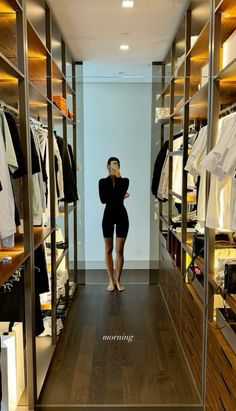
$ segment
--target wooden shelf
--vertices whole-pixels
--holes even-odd
[[[34,227],[34,250],[36,250],[47,238],[49,236],[55,231],[55,228],[47,227]]]
[[[166,216],[160,215],[160,219],[164,224],[169,225],[168,220],[168,216]]]
[[[68,249],[64,249],[66,250],[63,250],[59,258],[57,259],[56,264],[56,268],[57,270],[59,266],[63,260],[66,256],[68,252]]]
[[[178,198],[178,199],[182,200],[182,195],[181,195],[177,193],[172,190],[170,190],[169,193],[171,195],[174,197]]]
[[[10,12],[15,11],[22,10],[22,6],[19,2],[18,0],[0,0],[0,12]]]
[[[235,59],[224,68],[220,71],[216,77],[216,79],[218,79],[221,81],[232,81],[236,82],[236,59]]]
[[[161,93],[162,96],[169,96],[170,94],[170,92],[171,78],[170,81],[168,84],[166,84],[162,92]]]
[[[22,72],[6,57],[0,52],[0,67],[1,65],[0,72],[0,79],[6,80],[7,79],[11,80],[16,79],[24,78],[24,76]]]
[[[233,17],[236,17],[236,5],[235,0],[221,0],[219,4],[216,9],[216,12],[225,13],[223,14],[229,15]]]
[[[9,12],[0,13],[0,52],[15,66],[17,66],[17,36],[16,17],[16,13],[13,9],[13,11]],[[0,5],[0,9],[1,11],[1,7]]]
[[[28,45],[28,57],[40,57],[47,56],[45,55],[51,56],[51,54],[48,49],[45,45],[34,27],[28,19],[27,23]]]
[[[29,101],[30,115],[35,118],[38,119],[38,118],[43,122],[47,123],[47,117],[48,115],[47,110],[48,104],[51,104],[51,102],[34,83],[30,82],[29,83]]]
[[[63,120],[61,119],[65,118],[69,124],[75,125],[76,123],[68,117],[53,103],[53,109],[55,112],[54,120],[56,123],[56,120]]]
[[[186,253],[191,257],[192,257],[193,253],[192,243],[193,233],[187,233],[187,238],[186,243],[182,243],[182,246]],[[200,256],[196,258],[194,262],[199,269],[204,273],[205,272],[204,263],[204,259]]]
[[[198,118],[199,119],[203,119],[207,118],[208,102],[208,83],[203,86],[203,87],[199,89],[197,93],[196,93],[191,97],[187,103],[188,104],[189,102],[189,113],[190,119]]]
[[[76,94],[69,82],[66,80],[67,89],[67,93],[70,95],[75,95]]]
[[[182,238],[181,233],[177,233],[174,229],[170,227],[169,229],[170,231],[176,238],[180,243],[182,242]]]
[[[190,49],[187,54],[185,58],[190,57],[192,64],[197,64],[201,62],[206,61],[208,58],[209,35],[209,21],[208,21],[203,28],[198,38],[191,49]]]
[[[29,256],[29,253],[24,252],[24,248],[22,243],[17,244],[17,242],[14,248],[14,249],[14,252],[12,248],[7,250],[2,247],[0,253],[0,259],[7,256],[11,256],[12,257],[12,261],[6,264],[0,263],[0,285],[4,284],[21,265],[26,261]]]
[[[0,259],[7,256],[12,256],[12,261],[6,264],[0,263],[0,285],[7,281],[18,268],[26,261],[29,256],[29,253],[24,252],[23,235],[16,235],[15,240],[15,246],[7,248],[1,247],[0,255]],[[38,248],[43,242],[55,229],[50,228],[34,227],[34,249]]]
[[[209,273],[209,281],[212,286],[213,286],[215,290],[218,289],[218,294],[221,294],[222,296],[226,301],[226,302],[229,306],[234,312],[236,315],[236,295],[232,294],[225,293],[224,290],[223,280],[221,279],[217,279],[216,273]]]

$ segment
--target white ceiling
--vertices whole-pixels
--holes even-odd
[[[172,38],[187,4],[189,0],[135,0],[135,7],[132,9],[125,9],[121,7],[121,0],[49,0],[62,31],[74,55],[74,58],[79,61],[123,61],[160,61],[164,58]],[[129,52],[121,52],[118,46],[122,43],[127,43],[131,46]]]

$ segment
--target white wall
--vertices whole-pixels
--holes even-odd
[[[130,178],[129,198],[125,200],[130,222],[130,228],[127,240],[125,252],[126,268],[149,268],[150,238],[150,163],[151,141],[151,112],[152,92],[151,83],[145,82],[133,83],[113,82],[93,83],[84,81],[84,166],[85,236],[85,252],[86,268],[104,268],[104,244],[101,225],[104,206],[100,202],[98,192],[98,179],[107,176],[106,161],[111,156],[117,156],[121,162],[121,176]],[[91,69],[90,63],[84,63],[84,76]],[[145,65],[146,74],[151,78],[151,65]]]

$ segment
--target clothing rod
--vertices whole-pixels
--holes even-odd
[[[229,114],[232,112],[230,111],[236,109],[236,102],[234,103],[230,106],[226,107],[225,109],[221,110],[219,114],[221,115],[219,116],[223,116],[225,114]]]
[[[2,101],[0,101],[0,108],[5,108],[17,114],[19,114],[19,110],[9,105]]]

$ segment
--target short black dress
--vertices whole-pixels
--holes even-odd
[[[128,233],[129,225],[129,221],[127,211],[123,203],[124,201],[124,197],[127,191],[129,184],[129,178],[116,177],[114,185],[110,176],[99,180],[99,194],[101,202],[106,205],[104,212],[102,223],[103,234],[104,238],[112,238],[114,231],[114,225],[116,225],[116,237],[126,238]]]

